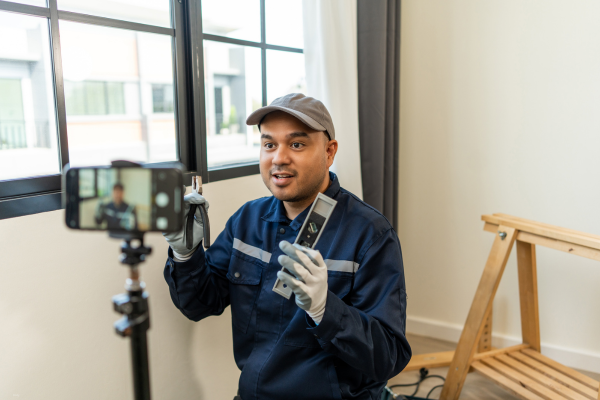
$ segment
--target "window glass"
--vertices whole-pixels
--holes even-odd
[[[260,13],[260,0],[202,0],[202,28],[204,33],[257,42],[261,42]]]
[[[301,0],[266,0],[265,6],[266,34],[266,42],[270,44],[298,48],[304,48],[303,27],[303,12]]]
[[[170,36],[88,25],[60,20],[60,28],[64,76],[70,163],[75,166],[90,165],[106,165],[116,158],[144,162],[172,161],[177,159],[176,150],[175,119],[173,103],[173,81],[172,40]],[[158,88],[162,88],[162,100],[157,100]]]
[[[168,113],[174,111],[174,96],[173,85],[157,84],[152,84],[152,90],[153,112],[156,113]]]
[[[58,0],[57,5],[59,10],[62,10],[110,18],[165,27],[171,27],[171,23],[170,0]]]
[[[268,50],[266,55],[267,61],[266,69],[267,73],[267,96],[269,105],[275,99],[281,96],[291,93],[306,93],[304,54],[272,50]]]
[[[65,81],[65,94],[67,106],[67,116],[82,115],[98,115],[125,114],[124,82],[87,81],[81,82]]]
[[[60,172],[54,93],[49,38],[49,27],[47,19],[4,12],[0,12],[0,180],[55,174]]]
[[[254,161],[258,160],[259,155],[260,137],[258,130],[255,126],[247,126],[245,120],[250,113],[262,106],[261,54],[260,49],[204,40],[205,84],[207,139],[207,159],[209,168],[229,164]]]

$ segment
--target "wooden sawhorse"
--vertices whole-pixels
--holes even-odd
[[[482,215],[484,230],[497,234],[494,241],[457,347],[455,351],[417,355],[413,357],[405,371],[446,366],[450,366],[440,398],[444,400],[458,399],[468,373],[475,370],[518,397],[528,400],[555,399],[600,400],[599,382],[559,363],[541,354],[537,286],[536,245],[543,246],[600,261],[600,236],[589,234],[502,214]],[[516,240],[522,334],[523,344],[501,349],[492,349],[491,344],[491,317],[493,301],[510,253]]]

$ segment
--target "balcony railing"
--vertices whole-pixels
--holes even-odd
[[[25,121],[0,121],[0,150],[26,148],[27,144],[26,128]]]
[[[35,121],[35,132],[28,146],[27,131],[27,122],[20,120],[0,120],[0,150],[17,149],[30,147],[43,148],[51,148],[50,131],[50,125],[47,120]]]

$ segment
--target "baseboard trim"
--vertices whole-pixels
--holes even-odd
[[[600,373],[600,354],[576,349],[568,348],[548,343],[542,343],[542,354],[543,354],[569,367],[592,372]],[[455,324],[424,318],[411,316],[407,316],[407,332],[414,334],[457,343],[460,337],[463,326]],[[511,346],[521,343],[521,339],[513,336],[492,333],[492,345],[499,348]]]

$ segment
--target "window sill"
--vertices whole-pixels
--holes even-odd
[[[53,191],[37,194],[0,200],[0,220],[45,212],[58,210],[62,208],[61,191]]]

